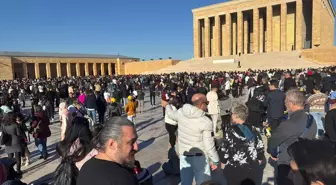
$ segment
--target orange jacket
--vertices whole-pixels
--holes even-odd
[[[130,116],[137,114],[136,113],[136,106],[135,102],[131,101],[130,101],[126,104],[125,108],[125,112],[127,112],[127,115]]]

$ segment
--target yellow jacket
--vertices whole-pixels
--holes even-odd
[[[126,105],[124,110],[125,110],[126,113],[127,111],[127,115],[130,116],[135,115],[136,111],[136,107],[135,102],[131,101],[129,101]]]

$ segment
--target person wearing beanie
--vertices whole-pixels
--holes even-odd
[[[128,99],[128,103],[126,105],[124,110],[127,114],[127,119],[134,123],[134,119],[136,115],[136,105],[132,96],[130,95],[126,98]]]

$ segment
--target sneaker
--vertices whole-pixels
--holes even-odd
[[[44,157],[42,155],[38,158],[40,159],[43,159]]]
[[[29,166],[30,162],[31,161],[27,160],[26,161],[24,166]]]
[[[43,159],[46,160],[47,160],[48,156],[48,154],[44,156]]]

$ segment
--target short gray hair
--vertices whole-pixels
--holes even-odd
[[[295,88],[288,90],[286,93],[286,101],[289,102],[290,102],[295,105],[302,107],[304,107],[306,100],[306,99],[303,93],[296,88]]]
[[[96,135],[94,139],[94,144],[97,149],[104,150],[106,142],[110,139],[112,139],[118,142],[119,144],[121,141],[123,136],[122,127],[125,126],[130,126],[135,127],[133,123],[127,119],[122,117],[113,117],[104,124],[99,127],[96,127],[95,134],[96,132]]]
[[[232,108],[232,114],[236,115],[240,120],[246,121],[248,117],[248,108],[245,104],[239,103],[235,104]]]

